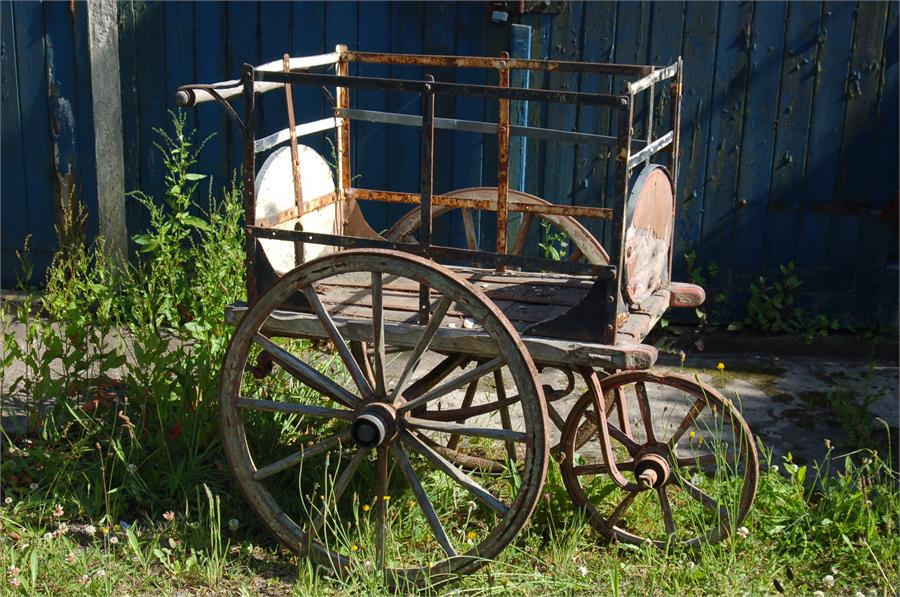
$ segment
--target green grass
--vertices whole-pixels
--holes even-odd
[[[329,515],[352,523],[353,531],[334,534],[352,556],[352,574],[340,579],[275,545],[241,498],[222,455],[217,426],[217,377],[231,331],[222,318],[226,303],[242,298],[243,258],[239,194],[234,187],[221,191],[192,169],[197,159],[182,121],[176,118],[166,139],[167,193],[163,198],[132,197],[150,211],[151,229],[134,239],[140,253],[136,264],[121,268],[105,257],[102,239],[90,245],[83,241],[83,214],[71,213],[59,237],[68,239],[50,269],[38,312],[28,299],[15,313],[2,311],[0,390],[55,404],[47,413],[35,407],[28,436],[3,438],[0,520],[0,594],[170,594],[180,591],[201,594],[384,594],[388,591],[372,565],[369,516],[358,501]],[[831,457],[813,468],[765,460],[756,505],[737,537],[696,551],[606,544],[571,506],[558,474],[552,470],[532,522],[500,556],[479,572],[432,589],[468,595],[813,593],[894,595],[900,588],[897,571],[900,495],[891,457],[861,450],[848,457],[840,474],[831,473]],[[426,562],[434,548],[421,533],[421,514],[394,501],[389,509],[394,548]],[[275,437],[290,445],[320,430],[299,428],[290,416],[248,417],[258,449],[264,449]],[[287,376],[276,374],[259,383],[260,395],[299,390]],[[444,490],[441,507],[465,511],[468,496]],[[325,354],[316,366],[342,376],[341,366]],[[25,325],[25,340],[18,342],[8,324],[13,316]],[[482,530],[464,516],[453,529],[458,534]],[[14,380],[6,376],[13,359],[25,364],[25,373]],[[447,480],[438,474],[422,480],[434,489]],[[206,188],[209,195],[201,211],[197,195]],[[289,481],[277,491],[297,490]]]

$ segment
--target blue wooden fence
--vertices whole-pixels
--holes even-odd
[[[898,3],[874,2],[565,2],[550,14],[511,15],[511,20],[532,27],[531,57],[664,64],[684,56],[685,72],[675,272],[685,278],[684,252],[696,251],[700,263],[716,262],[720,272],[708,285],[727,294],[730,315],[740,315],[752,281],[793,260],[803,281],[799,298],[804,306],[854,324],[897,323],[898,81]],[[163,176],[154,128],[166,127],[173,89],[184,83],[237,77],[241,64],[277,60],[284,52],[299,55],[329,52],[339,42],[361,50],[444,54],[495,55],[511,47],[509,26],[492,24],[485,3],[335,2],[271,3],[227,2],[120,3],[120,48],[126,187],[161,196]],[[91,209],[92,144],[83,5],[3,3],[2,75],[3,119],[3,285],[15,283],[14,251],[31,232],[33,252],[44,258],[53,249],[54,184],[71,156],[80,196]],[[589,146],[528,143],[525,190],[558,202],[605,206],[612,188],[610,159]],[[354,127],[353,159],[360,186],[416,191],[417,133],[414,129],[361,123]],[[479,135],[441,131],[437,137],[436,192],[495,182],[496,145]],[[205,104],[187,115],[202,139],[214,133],[201,157],[201,168],[221,184],[228,180],[241,154],[237,136],[219,108]],[[569,106],[551,111],[531,106],[528,123],[602,133],[612,129],[608,113]],[[616,90],[608,76],[535,73],[530,86],[589,91]],[[472,119],[496,119],[496,107],[468,97],[439,101],[437,113]],[[416,113],[419,103],[404,95],[362,91],[353,99],[359,107]],[[317,117],[326,106],[318,90],[297,91],[300,119]],[[374,228],[384,229],[405,209],[401,206],[365,205]],[[491,72],[435,70],[437,79],[477,83],[491,80]],[[363,74],[420,77],[421,68],[358,66]],[[282,127],[274,118],[281,100],[264,98],[261,131]],[[147,216],[137,203],[128,199],[127,218],[131,234],[146,226]],[[439,234],[460,236],[460,227],[452,223]],[[327,144],[317,148],[328,157]]]

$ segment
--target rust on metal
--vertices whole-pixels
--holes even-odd
[[[352,180],[350,168],[351,163],[350,144],[350,119],[343,119],[338,136],[337,154],[339,174],[338,179],[338,193],[342,202],[346,200],[348,191],[352,188]],[[348,63],[346,56],[348,48],[344,45],[337,45],[336,52],[341,56],[336,65],[337,76],[347,77],[349,72]],[[338,87],[336,91],[336,109],[349,109],[350,101],[349,87]],[[339,225],[343,226],[343,215],[342,212],[339,216]]]
[[[293,102],[291,84],[287,82],[284,87],[285,94],[286,108],[288,118],[290,135],[290,144],[292,173],[296,218],[302,217],[303,212],[303,201],[300,177],[298,146],[296,132]],[[283,58],[284,72],[290,72],[290,55],[285,52]]]
[[[251,226],[256,224],[255,219],[256,206],[255,201],[255,176],[256,162],[254,130],[255,126],[255,119],[254,68],[249,65],[245,65],[242,71],[244,110],[245,114],[241,129],[243,145],[242,178],[244,190],[244,207],[246,224]],[[255,259],[257,244],[257,239],[251,235],[246,235],[245,242],[245,263],[247,275],[246,285],[247,299],[251,302],[255,300],[257,292],[255,274]]]
[[[509,185],[509,117],[509,99],[499,99],[499,105],[497,138],[498,144],[498,167],[497,178],[498,182],[497,201],[497,217],[496,250],[498,254],[507,254],[508,195]],[[509,71],[505,66],[505,61],[509,56],[504,51],[500,68],[498,72],[498,83],[501,88],[508,88],[510,80]],[[497,271],[503,271],[500,266]]]
[[[264,227],[273,227],[278,225],[298,218],[303,214],[315,211],[338,201],[337,192],[330,192],[310,200],[304,201],[301,208],[298,213],[296,206],[287,209],[283,211],[269,216],[256,219],[256,225]]]

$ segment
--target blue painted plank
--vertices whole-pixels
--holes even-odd
[[[783,52],[787,4],[782,2],[763,2],[754,4],[754,19],[752,28],[747,92],[738,176],[737,197],[747,204],[736,212],[733,219],[732,284],[735,288],[747,288],[759,275],[762,268],[767,204],[771,181],[774,146],[774,133],[778,120],[778,103],[781,81],[781,63]]]
[[[23,135],[23,159],[27,167],[25,179],[26,200],[29,204],[27,229],[31,235],[31,252],[39,272],[43,268],[58,245],[54,229],[57,219],[52,183],[53,175],[48,108],[48,88],[44,39],[44,21],[40,3],[16,3],[13,9],[13,21],[16,51],[20,116]]]
[[[282,59],[284,54],[290,52],[289,43],[292,25],[291,21],[292,9],[290,3],[282,2],[261,2],[259,8],[259,63],[265,63]],[[283,90],[273,90],[261,96],[259,102],[260,136],[271,134],[288,127],[285,96]]]
[[[176,89],[182,85],[197,82],[194,64],[194,34],[197,29],[203,27],[195,27],[194,14],[194,8],[192,4],[187,2],[170,2],[164,4],[164,36],[163,40],[165,53],[166,79],[165,96],[167,100],[166,105],[166,111],[175,110],[175,105],[172,98]],[[187,127],[196,128],[195,110],[186,110]]]
[[[732,225],[736,203],[736,178],[733,173],[738,167],[748,68],[749,30],[752,18],[752,5],[748,3],[727,2],[721,4],[717,30],[717,43],[718,51],[714,73],[713,93],[710,116],[705,186],[703,192],[703,212],[701,220],[701,240],[703,248],[699,256],[706,262],[717,261],[721,272],[714,282],[717,287],[726,288],[731,286],[731,267]]]
[[[226,2],[226,15],[227,47],[226,69],[229,74],[229,78],[239,78],[243,64],[259,65],[258,30],[258,16],[259,4],[252,2]],[[228,126],[229,149],[231,154],[231,168],[240,169],[242,157],[242,145],[239,130],[232,122]],[[243,100],[237,100],[233,103],[239,115],[243,118]],[[255,134],[259,138],[259,124]]]
[[[323,2],[292,2],[291,51],[292,56],[308,56],[321,54],[332,49],[326,50],[324,37],[325,7]],[[309,122],[323,118],[326,114],[323,94],[319,88],[307,86],[294,86],[293,95],[297,122]],[[326,143],[324,133],[303,138],[302,143],[313,148],[327,159],[332,160],[330,146]]]
[[[227,72],[225,66],[226,51],[225,44],[225,8],[223,4],[215,2],[200,2],[194,4],[194,21],[199,25],[195,29],[197,51],[194,57],[196,82],[209,83],[232,79],[237,74]],[[197,122],[197,140],[207,142],[199,157],[198,170],[210,176],[210,183],[214,190],[214,195],[219,195],[218,190],[237,180],[237,173],[230,169],[227,136],[227,117],[222,107],[215,102],[209,102],[193,108]]]
[[[5,1],[0,4],[0,101],[0,116],[2,123],[0,130],[0,166],[3,174],[0,178],[0,193],[4,199],[0,204],[0,238],[2,242],[1,283],[4,288],[15,288],[22,273],[16,251],[22,250],[28,230],[29,205],[25,182],[26,174],[23,152],[24,143],[20,115],[17,66],[16,36],[13,24],[13,2]]]
[[[126,192],[141,190],[141,170],[140,166],[143,152],[152,150],[152,145],[147,141],[147,148],[143,147],[140,131],[140,122],[137,43],[137,27],[136,8],[133,1],[120,3],[118,7],[120,28],[119,35],[119,56],[123,135],[124,187]],[[126,201],[126,228],[129,235],[136,234],[144,230],[144,210],[134,198],[128,197]],[[84,83],[85,88],[90,89],[90,84]],[[130,246],[130,251],[134,251],[136,247]]]
[[[823,290],[830,287],[834,278],[831,262],[821,258],[828,253],[830,220],[835,216],[828,213],[828,204],[833,201],[837,174],[840,169],[839,154],[841,142],[841,124],[843,116],[853,31],[852,26],[855,10],[854,5],[844,2],[828,2],[824,6],[818,40],[820,44],[805,172],[802,194],[803,212],[799,233],[801,250],[797,257],[797,264],[805,286]]]
[[[353,183],[362,187],[379,190],[386,190],[388,186],[387,174],[390,162],[388,125],[363,122],[354,122],[351,142],[355,146],[357,154],[356,174],[360,177]],[[367,25],[359,29],[358,48],[363,51],[385,52],[390,50],[391,7],[388,2],[371,2],[360,6],[361,16]],[[389,227],[387,219],[387,205],[381,202],[363,201],[361,208],[369,224],[377,231],[384,231]],[[359,92],[357,100],[361,109],[384,111],[388,110],[388,92],[367,90]],[[373,65],[361,65],[359,71],[362,76],[387,77],[389,73],[389,66]]]
[[[694,248],[700,237],[700,231],[703,201],[702,196],[705,179],[706,154],[712,96],[712,79],[709,75],[710,67],[715,68],[716,44],[715,34],[718,17],[718,5],[714,3],[688,2],[685,15],[683,51],[684,64],[681,138],[679,152],[680,173],[675,230],[675,245],[681,247],[681,252],[687,252]]]
[[[78,162],[76,169],[77,181],[81,188],[79,195],[88,212],[86,230],[88,238],[93,238],[99,233],[99,214],[97,192],[95,137],[93,123],[93,100],[90,81],[91,81],[87,15],[86,5],[76,5],[73,21],[71,25],[72,39],[72,46],[70,50],[73,54],[75,67],[75,86],[72,93],[67,94],[74,105],[76,126]],[[45,11],[49,10],[52,3],[45,3]]]
[[[822,7],[817,3],[801,3],[789,3],[781,79],[781,91],[775,141],[772,181],[765,228],[764,271],[767,275],[776,275],[779,267],[797,259],[798,251],[797,233],[801,212],[800,193],[806,154],[818,49],[817,45]]]

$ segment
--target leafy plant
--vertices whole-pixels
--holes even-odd
[[[549,222],[545,220],[541,220],[540,224],[542,229],[544,241],[537,244],[542,251],[544,258],[556,261],[560,261],[567,255],[569,242],[566,234],[556,231]]]
[[[719,292],[712,296],[711,301],[707,303],[707,307],[696,307],[695,312],[698,324],[694,331],[695,337],[695,344],[699,350],[703,349],[705,335],[718,329],[723,318],[726,298],[725,293]],[[699,264],[696,250],[692,250],[684,255],[684,257],[688,271],[688,278],[691,283],[704,288],[719,276],[720,269],[716,261],[711,261],[704,266]]]

